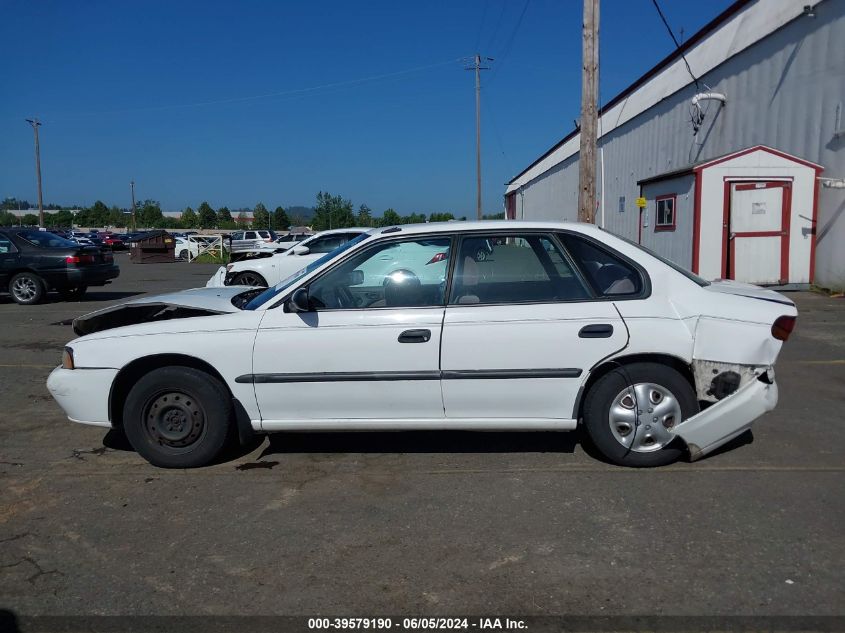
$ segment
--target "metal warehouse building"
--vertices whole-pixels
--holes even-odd
[[[731,278],[752,283],[802,286],[812,282],[830,288],[845,288],[845,37],[845,0],[823,0],[811,5],[799,0],[739,0],[664,60],[604,106],[600,111],[597,223],[615,233],[633,239],[707,278]],[[576,129],[512,180],[506,188],[505,205],[508,218],[571,220],[577,219],[579,134]],[[699,82],[694,82],[680,53],[684,55]],[[645,208],[635,205],[639,197],[647,199]]]

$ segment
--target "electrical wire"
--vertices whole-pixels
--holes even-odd
[[[678,41],[663,12],[659,5],[658,0],[651,0],[663,23],[670,35],[686,66],[686,68],[696,87],[698,90],[699,84],[699,80],[692,71],[689,63],[685,56],[681,50],[681,45]]]
[[[496,56],[497,64],[490,78],[491,83],[494,78],[495,78],[508,55],[511,49],[516,36],[520,28],[529,5],[530,0],[525,0],[522,10],[508,39],[506,44],[501,53]]]
[[[129,113],[163,111],[243,102],[280,97],[309,95],[320,91],[353,87],[361,84],[399,77],[410,74],[457,63],[463,61],[459,58],[432,64],[410,68],[404,70],[361,78],[325,84],[304,88],[266,93],[262,94],[228,98],[182,104],[170,104],[166,105],[72,114],[59,119]],[[53,121],[58,120],[52,117]]]

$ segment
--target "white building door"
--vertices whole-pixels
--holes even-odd
[[[789,263],[789,227],[791,192],[791,183],[780,181],[765,182],[752,182],[730,183],[730,196],[728,226],[728,277],[738,281],[757,284],[787,284]]]

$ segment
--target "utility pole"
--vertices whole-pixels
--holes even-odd
[[[477,197],[477,219],[482,220],[481,168],[481,157],[480,142],[481,138],[480,117],[480,91],[481,87],[480,80],[480,71],[489,69],[489,66],[481,66],[482,60],[480,55],[476,54],[473,59],[472,66],[464,68],[467,70],[475,70],[476,108],[476,137]],[[493,58],[485,57],[483,61],[494,61]]]
[[[135,212],[136,214],[135,191],[135,184],[134,179],[130,181],[131,192],[132,212],[131,210],[132,227],[132,231],[137,230],[136,219]]]
[[[595,170],[596,166],[597,124],[598,115],[597,103],[598,84],[597,80],[599,41],[599,0],[584,0],[583,9],[582,54],[582,95],[580,129],[579,184],[578,221],[595,223],[596,194]]]
[[[41,125],[37,118],[32,119],[25,119],[32,127],[34,131],[35,153],[37,178],[38,196],[39,220],[39,227],[44,227],[44,217],[42,191],[42,182],[40,160],[40,154],[39,133],[38,129]]]

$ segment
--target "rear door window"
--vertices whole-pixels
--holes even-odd
[[[461,241],[458,254],[450,299],[450,305],[523,303],[542,302],[562,302],[588,299],[592,296],[574,270],[566,256],[550,235],[538,234],[491,235],[465,236]]]

